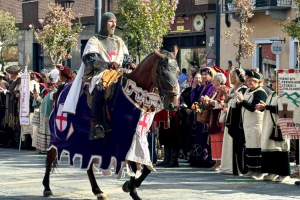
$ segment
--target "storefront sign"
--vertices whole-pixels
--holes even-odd
[[[203,15],[196,15],[194,18],[193,22],[193,26],[196,31],[201,31],[204,27],[204,20],[202,16]]]
[[[194,32],[204,32],[204,27],[205,21],[202,15],[190,15],[192,16],[180,17],[176,17],[174,23],[175,24],[171,24],[171,28],[170,33],[175,33]]]
[[[283,44],[280,42],[276,42],[271,45],[271,49],[272,53],[277,54],[275,55],[280,55],[283,51]]]

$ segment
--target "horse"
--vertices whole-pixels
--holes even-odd
[[[131,112],[123,119],[127,122],[121,127],[117,124],[112,128],[123,132],[115,136],[109,136],[116,138],[113,140],[108,138],[107,141],[91,140],[88,139],[89,126],[89,118],[85,117],[83,113],[87,113],[91,115],[90,107],[88,106],[86,94],[82,93],[77,108],[77,113],[74,115],[64,115],[61,111],[60,107],[64,102],[63,96],[67,96],[71,85],[67,86],[61,93],[57,101],[55,110],[52,113],[49,121],[51,134],[51,141],[46,160],[46,168],[43,181],[44,190],[43,194],[45,198],[53,195],[50,186],[50,173],[54,168],[63,153],[69,153],[69,164],[72,165],[76,156],[81,157],[81,165],[87,165],[80,167],[87,170],[88,177],[91,183],[92,191],[98,200],[109,200],[108,196],[101,190],[97,183],[94,175],[93,168],[97,163],[104,175],[111,173],[110,169],[113,164],[115,172],[120,177],[124,176],[123,171],[125,164],[116,158],[118,156],[129,156],[118,150],[114,149],[114,146],[121,145],[120,149],[122,148],[127,150],[131,148],[135,137],[135,132],[130,130],[138,124],[140,119],[133,116],[135,112],[140,109],[142,113],[150,112],[155,110],[154,102],[146,104],[156,98],[156,107],[160,107],[169,111],[174,111],[178,106],[178,99],[177,84],[178,80],[177,75],[179,69],[176,59],[178,50],[176,47],[174,52],[160,52],[156,50],[145,58],[137,67],[135,70],[120,77],[115,90],[113,90],[113,97],[109,99],[107,104],[110,110],[112,119],[118,119],[119,112]],[[144,164],[140,171],[140,175],[137,179],[134,175],[130,175],[130,180],[125,182],[122,187],[123,191],[129,193],[133,200],[140,200],[136,190],[153,170],[151,160],[149,164]],[[135,93],[127,93],[128,102],[134,99],[138,100],[140,95],[147,95],[143,102],[139,101],[134,105],[140,108],[133,111],[129,111],[126,105],[117,106],[120,96],[122,90],[125,95],[126,89],[131,90],[135,87]],[[130,169],[135,175],[138,170],[138,162],[131,161],[127,163],[127,174]],[[81,146],[83,149],[80,154],[74,150],[75,146]],[[115,150],[119,152],[104,156],[107,152]],[[132,128],[126,120],[133,121]],[[68,142],[69,147],[64,148]],[[60,124],[53,125],[58,121]],[[152,115],[151,122],[152,122],[154,115]],[[80,123],[76,123],[78,118]],[[67,122],[64,126],[62,122]],[[141,134],[144,132],[142,128]],[[65,131],[65,134],[60,133]],[[148,147],[148,142],[145,146]],[[144,154],[149,154],[149,151]],[[59,145],[55,144],[60,142]],[[65,121],[62,121],[64,117]]]

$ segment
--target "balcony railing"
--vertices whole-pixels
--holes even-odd
[[[280,9],[284,9],[291,8],[292,6],[292,0],[251,0],[251,3],[255,11],[256,10],[263,10]],[[228,3],[233,1],[231,0],[223,0],[222,2],[222,6],[223,12],[227,12],[230,13],[234,12],[235,8],[234,3]]]
[[[176,14],[185,14],[207,12],[214,12],[216,9],[216,0],[180,0],[178,7],[176,11]]]

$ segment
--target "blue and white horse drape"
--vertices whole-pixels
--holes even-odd
[[[69,164],[73,165],[75,157],[81,157],[81,169],[88,169],[92,163],[101,170],[104,175],[112,175],[111,169],[114,168],[114,173],[121,179],[124,175],[124,169],[126,168],[129,175],[134,175],[127,166],[130,161],[145,165],[150,169],[154,171],[150,158],[150,154],[148,148],[147,133],[152,123],[155,113],[164,108],[159,95],[153,93],[149,93],[136,86],[133,81],[120,78],[116,86],[114,95],[108,103],[112,126],[112,131],[108,134],[104,140],[89,140],[89,136],[91,111],[87,104],[87,96],[82,93],[77,106],[76,115],[64,113],[62,112],[65,100],[71,87],[71,84],[67,85],[61,93],[57,101],[56,106],[50,118],[51,143],[49,149],[54,148],[57,150],[59,161],[63,152],[69,154]],[[142,103],[146,106],[154,105],[156,109],[153,113],[144,112],[136,103]],[[127,83],[122,86],[123,81]]]

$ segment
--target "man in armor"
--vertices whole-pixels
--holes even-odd
[[[89,137],[91,140],[105,137],[105,133],[110,131],[111,129],[106,121],[106,108],[104,97],[104,89],[100,81],[104,71],[108,70],[115,70],[121,66],[128,69],[133,69],[137,66],[133,62],[129,55],[128,49],[122,39],[114,35],[117,19],[113,13],[108,12],[103,14],[101,21],[101,31],[97,34],[91,38],[89,40],[83,54],[82,61],[85,66],[83,75],[82,79],[84,92],[92,96],[92,101],[91,105],[92,109],[92,113],[90,135]]]

